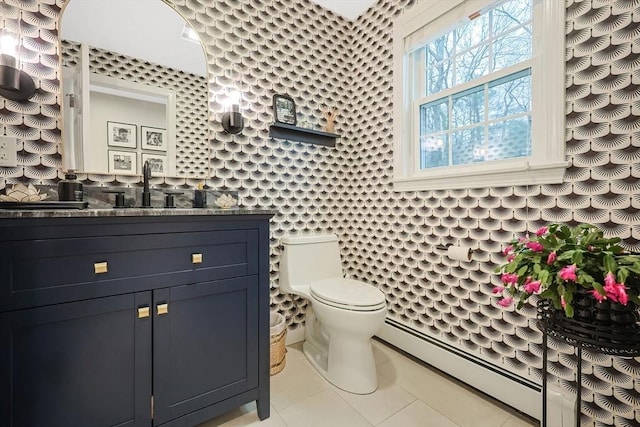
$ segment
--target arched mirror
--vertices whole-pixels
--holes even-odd
[[[63,73],[64,110],[63,139],[63,167],[83,172],[120,175],[140,175],[144,161],[149,161],[153,175],[203,178],[208,177],[209,149],[207,70],[205,54],[196,33],[174,9],[161,0],[69,0],[63,12],[60,26]]]

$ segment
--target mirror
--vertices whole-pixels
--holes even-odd
[[[123,175],[129,174],[140,175],[145,160],[149,160],[154,175],[202,178],[208,177],[209,149],[207,66],[204,50],[194,31],[174,9],[160,0],[70,0],[64,10],[60,24],[63,71],[64,110],[63,153],[63,168],[93,173]]]

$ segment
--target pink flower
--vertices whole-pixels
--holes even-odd
[[[497,286],[493,288],[492,293],[495,294],[500,294],[506,289],[502,286]]]
[[[512,253],[514,248],[513,247],[511,244],[503,249],[503,255],[507,256],[508,255]]]
[[[628,301],[628,297],[624,283],[616,283],[615,279],[611,279],[607,280],[610,273],[613,276],[610,272],[605,279],[605,284],[604,289],[606,292],[606,296],[613,301],[619,303],[623,305],[627,305]]]
[[[555,251],[554,251],[550,253],[549,254],[547,260],[547,264],[550,265],[554,263],[557,257],[557,255]]]
[[[507,262],[511,262],[515,259],[516,255],[514,254],[509,254],[507,257]]]
[[[518,279],[518,275],[515,273],[504,273],[502,276],[502,282],[506,284],[513,284],[513,285],[517,284]]]
[[[503,307],[509,307],[513,302],[513,298],[511,297],[505,297],[498,301],[498,305],[502,306]]]
[[[527,242],[526,245],[527,247],[535,252],[542,252],[544,248],[543,245],[537,242],[535,242],[529,241],[531,242]]]
[[[618,302],[624,306],[626,306],[628,303],[628,296],[626,292],[626,289],[622,283],[623,287],[622,285],[619,289],[618,300]]]
[[[539,292],[541,287],[541,282],[539,281],[532,281],[527,283],[526,283],[523,288],[525,292],[531,294]]]
[[[541,236],[547,233],[548,229],[548,227],[540,227],[536,232],[536,236]]]
[[[577,267],[574,263],[573,265],[566,266],[561,269],[559,273],[558,273],[560,278],[565,281],[574,281],[574,283],[577,279],[576,270],[577,272]]]
[[[616,282],[616,278],[615,276],[612,272],[608,272],[604,280],[605,286],[615,286]]]
[[[606,296],[601,294],[595,289],[591,290],[591,293],[594,298],[595,299],[599,302],[601,302],[607,299],[607,297]]]

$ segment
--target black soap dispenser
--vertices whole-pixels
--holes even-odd
[[[83,184],[77,180],[77,176],[71,169],[65,173],[65,179],[60,181],[58,184],[58,197],[59,201],[83,201]]]

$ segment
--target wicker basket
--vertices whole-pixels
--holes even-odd
[[[284,316],[277,313],[272,313],[270,321],[270,375],[272,376],[280,372],[284,369],[286,362],[286,349],[285,345],[286,337],[286,326]]]

